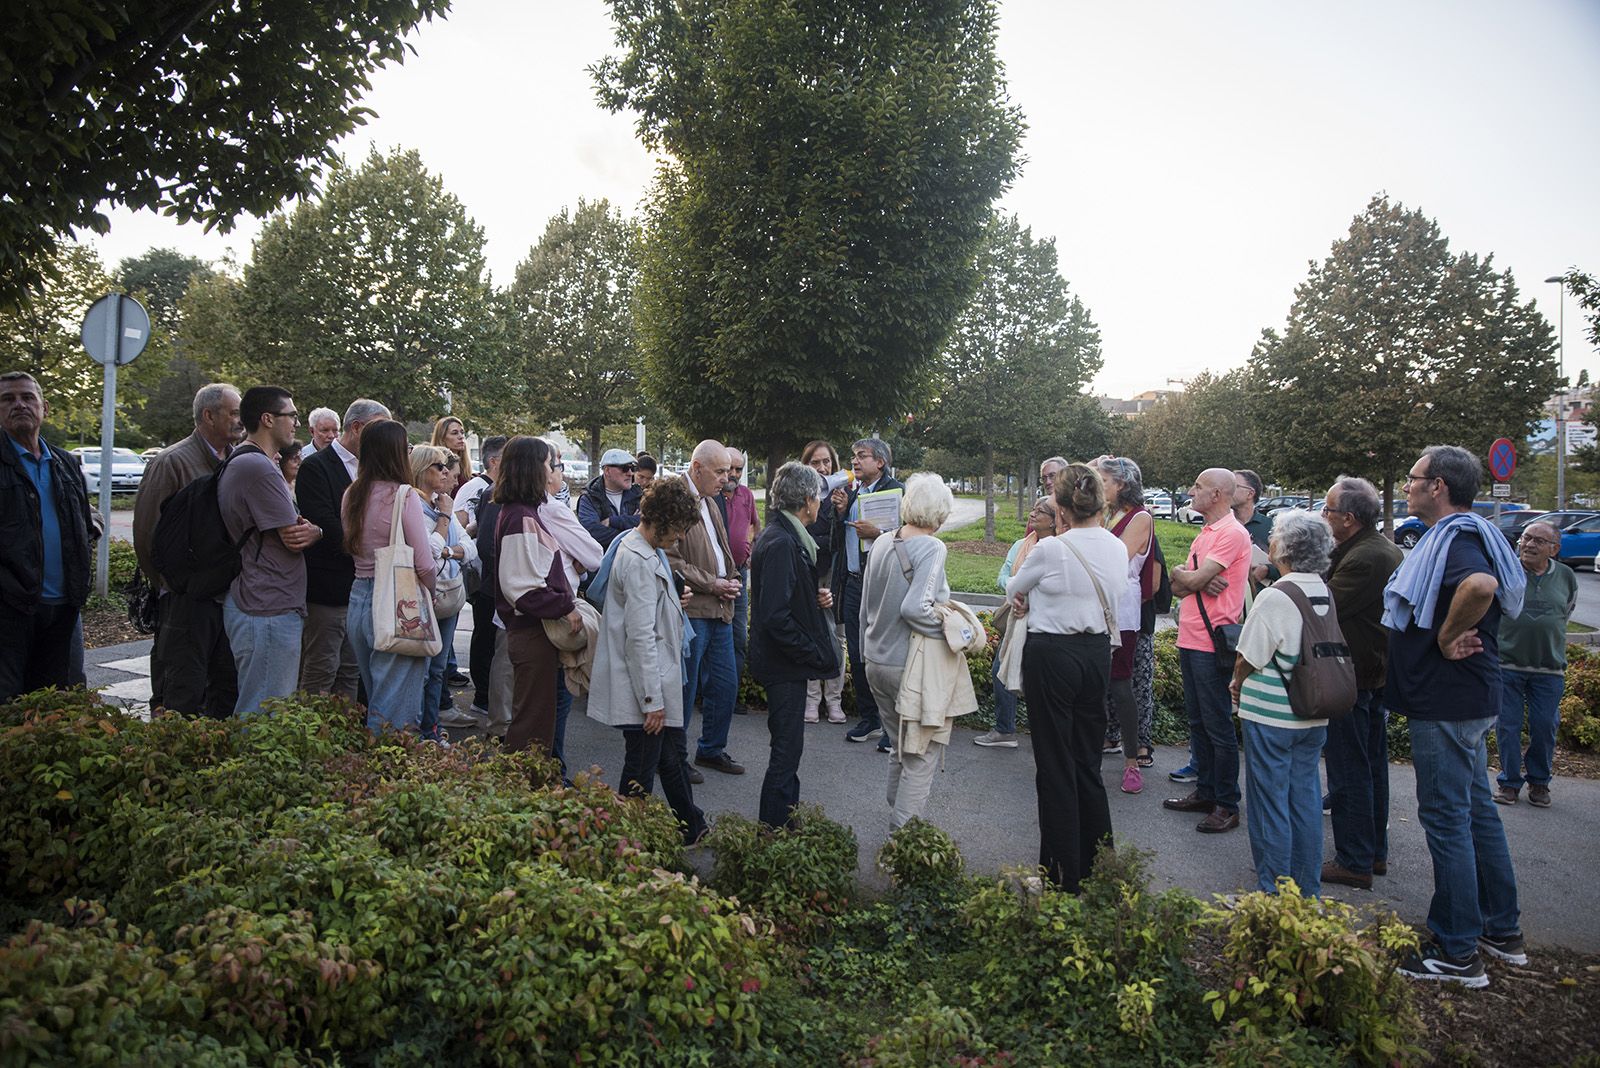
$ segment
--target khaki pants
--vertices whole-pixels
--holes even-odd
[[[934,776],[939,765],[943,744],[931,741],[925,754],[904,753],[899,735],[900,719],[896,706],[904,666],[880,666],[869,662],[866,666],[867,680],[877,703],[883,730],[894,742],[895,749],[889,760],[887,799],[892,811],[891,829],[899,829],[912,818],[922,816],[929,797]]]
[[[333,606],[307,603],[304,623],[299,680],[299,689],[308,693],[330,693],[353,700],[357,697],[359,672],[354,653],[346,632],[347,606]]]
[[[494,650],[489,679],[489,717],[487,725],[488,733],[504,739],[512,719],[514,692],[514,673],[509,653],[506,630],[486,621],[485,625],[494,631]]]
[[[824,680],[812,680],[807,682],[805,704],[805,711],[809,714],[817,712],[820,704],[828,710],[837,710],[841,708],[841,696],[844,682],[846,651],[844,627],[842,623],[835,626],[835,638],[839,656],[840,670],[834,677]]]

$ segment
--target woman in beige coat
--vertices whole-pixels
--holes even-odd
[[[587,715],[624,732],[625,756],[619,791],[626,796],[648,796],[659,771],[663,793],[679,821],[685,843],[692,844],[707,831],[703,813],[695,806],[686,767],[680,757],[685,751],[681,666],[685,622],[682,604],[665,552],[691,527],[700,521],[697,503],[681,479],[655,481],[640,500],[640,525],[617,540],[606,580]]]

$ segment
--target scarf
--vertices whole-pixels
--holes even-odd
[[[1038,544],[1039,539],[1036,533],[1030,531],[1021,541],[1021,547],[1012,567],[1012,576],[1019,572],[1027,557]]]
[[[797,517],[791,512],[779,509],[779,514],[787,521],[796,534],[801,546],[807,557],[810,564],[814,567],[816,563],[819,549],[818,544]]]
[[[1526,580],[1521,562],[1504,537],[1490,522],[1473,512],[1449,514],[1426,531],[1411,553],[1389,579],[1384,592],[1383,624],[1393,630],[1402,631],[1413,621],[1420,629],[1432,629],[1450,546],[1457,534],[1471,527],[1480,537],[1499,585],[1496,596],[1506,617],[1515,618],[1521,613]]]

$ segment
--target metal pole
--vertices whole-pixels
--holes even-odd
[[[1566,428],[1566,385],[1564,377],[1564,306],[1565,280],[1563,276],[1560,280],[1560,295],[1558,299],[1558,370],[1561,380],[1560,407],[1557,418],[1557,439],[1558,455],[1557,478],[1557,500],[1558,510],[1564,510],[1566,506],[1565,488]]]
[[[102,533],[97,545],[96,594],[104,599],[108,594],[109,570],[109,544],[111,529],[112,452],[113,448],[117,368],[122,332],[122,302],[118,298],[114,314],[107,317],[107,351],[114,356],[105,365],[98,485]]]

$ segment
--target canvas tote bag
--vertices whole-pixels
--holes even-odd
[[[402,523],[403,507],[412,487],[404,486],[395,494],[389,544],[376,550],[373,601],[373,624],[374,648],[378,651],[418,657],[433,657],[442,650],[442,641],[431,595],[419,582],[415,571],[413,550],[405,541]]]

